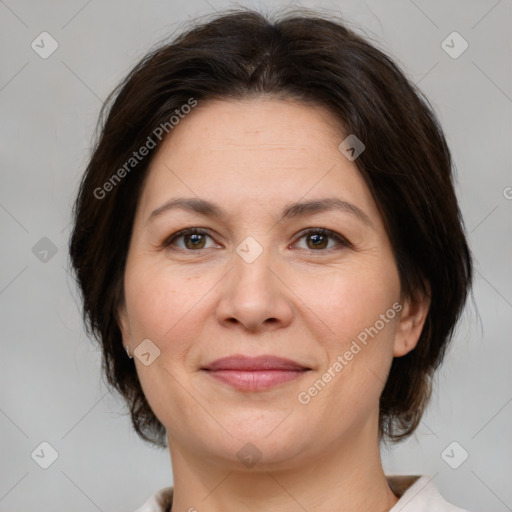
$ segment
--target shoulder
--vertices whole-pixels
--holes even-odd
[[[457,507],[447,502],[442,496],[433,482],[433,478],[426,476],[398,476],[392,475],[386,477],[391,488],[400,498],[393,508],[388,512],[429,512],[433,510],[437,512],[470,512]]]
[[[172,505],[173,493],[173,487],[167,487],[161,489],[152,495],[142,506],[138,508],[135,512],[164,512],[169,511]]]

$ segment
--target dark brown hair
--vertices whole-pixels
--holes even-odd
[[[117,320],[117,308],[123,298],[123,274],[136,208],[147,169],[158,148],[150,150],[147,156],[132,162],[134,152],[148,143],[148,136],[158,146],[155,128],[165,126],[172,137],[171,116],[180,114],[183,105],[210,99],[240,99],[262,94],[325,106],[338,120],[345,134],[353,134],[367,146],[355,162],[381,212],[395,255],[403,298],[430,295],[431,305],[416,349],[394,361],[380,401],[380,437],[396,441],[411,434],[417,426],[430,396],[433,372],[440,363],[464,305],[472,280],[472,263],[453,186],[451,154],[430,103],[389,57],[342,23],[305,9],[273,19],[246,9],[227,12],[197,24],[171,42],[148,53],[113,92],[104,106],[100,120],[100,134],[79,190],[74,210],[74,228],[70,242],[70,255],[83,299],[83,312],[88,332],[100,341],[103,354],[103,370],[109,384],[123,396],[130,409],[133,426],[142,439],[165,447],[165,427],[157,420],[142,391],[133,361],[125,353]]]

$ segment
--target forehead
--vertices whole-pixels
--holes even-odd
[[[213,158],[222,158],[223,154],[214,154],[226,151],[239,152],[277,152],[288,156],[306,154],[311,145],[327,148],[342,137],[341,126],[330,112],[323,107],[304,104],[289,100],[282,100],[265,97],[257,97],[243,100],[218,100],[199,102],[197,106],[168,136],[165,146],[173,148],[179,147],[183,152],[204,154],[206,150]]]
[[[268,98],[254,98],[245,100],[220,100],[200,102],[169,134],[151,163],[140,204],[144,213],[175,196],[186,194],[240,206],[268,209],[271,205],[305,198],[310,199],[334,194],[344,199],[355,201],[371,216],[379,215],[369,191],[356,166],[339,151],[338,146],[345,136],[338,121],[327,109],[295,102]]]

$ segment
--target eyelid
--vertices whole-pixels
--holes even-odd
[[[170,246],[174,241],[181,237],[188,235],[194,234],[205,235],[209,237],[214,240],[208,229],[204,228],[191,227],[185,228],[178,231],[165,238],[161,244],[160,243],[161,248],[165,248]],[[199,252],[201,249],[194,251],[184,249],[185,251],[190,252]],[[181,249],[180,247],[176,249]]]
[[[353,248],[353,244],[344,236],[336,232],[326,228],[316,227],[312,227],[310,228],[306,228],[298,233],[296,236],[296,241],[300,240],[300,239],[309,234],[319,233],[329,237],[335,240],[340,244],[346,247]],[[320,253],[329,251],[335,248],[330,249],[318,250],[311,250],[311,252],[316,252]]]

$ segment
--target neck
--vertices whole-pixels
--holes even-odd
[[[238,512],[242,510],[264,510],[268,512],[295,512],[299,510],[314,510],[318,512],[346,512],[350,510],[381,512],[388,512],[398,500],[389,487],[382,466],[377,435],[371,443],[364,431],[354,439],[341,441],[327,451],[292,461],[258,464],[250,469],[241,470],[239,463],[223,463],[189,451],[168,435],[174,478],[174,496],[172,512],[194,510],[202,512]]]

